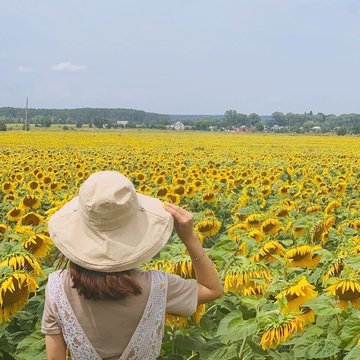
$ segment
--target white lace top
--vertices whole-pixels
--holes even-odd
[[[125,350],[122,354],[119,360],[154,360],[159,356],[160,352],[164,328],[164,322],[166,303],[167,277],[165,273],[151,270],[151,275],[152,281],[148,300],[144,312],[138,325]],[[48,283],[50,299],[55,305],[56,311],[54,315],[61,326],[64,339],[71,354],[72,360],[102,360],[88,339],[80,325],[71,307],[64,291],[61,271],[57,271],[49,275]]]

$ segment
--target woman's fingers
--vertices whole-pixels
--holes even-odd
[[[192,214],[186,210],[174,204],[166,203],[164,206],[165,209],[173,215],[175,219],[180,220],[178,221],[183,220],[192,219]]]

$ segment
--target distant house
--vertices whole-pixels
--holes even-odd
[[[321,127],[319,126],[314,126],[313,128],[312,126],[312,131],[316,133],[320,133],[321,129]]]
[[[235,127],[232,129],[236,132],[240,132],[245,133],[243,132],[248,132],[248,128],[244,125],[243,125],[239,127]]]
[[[119,126],[122,126],[123,128],[127,127],[125,126],[128,125],[128,121],[122,121],[118,120],[117,122],[116,120],[116,124]]]
[[[172,128],[177,131],[181,131],[185,129],[185,125],[182,122],[178,121],[176,123],[172,125]]]
[[[280,131],[282,127],[278,125],[275,124],[275,125],[271,127],[271,130],[274,132],[279,132]]]

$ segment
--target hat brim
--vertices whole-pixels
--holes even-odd
[[[123,271],[135,268],[149,260],[159,252],[167,242],[171,236],[173,228],[173,216],[164,209],[162,203],[157,199],[137,193],[139,208],[134,216],[114,230],[106,231],[98,231],[87,226],[82,219],[78,195],[66,204],[51,217],[48,224],[50,236],[60,251],[70,260],[76,264],[87,269],[104,272],[112,272]]]

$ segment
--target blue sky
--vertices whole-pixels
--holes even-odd
[[[354,0],[101,0],[64,0],[60,1],[38,0],[2,0],[0,8],[0,106],[22,107],[28,95],[30,107],[43,108],[113,107],[142,109],[148,111],[175,114],[222,114],[230,108],[246,114],[254,112],[264,115],[277,111],[302,113],[308,111],[339,114],[354,112],[360,113],[360,1]]]

